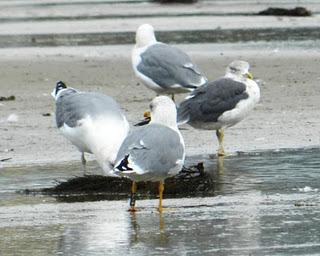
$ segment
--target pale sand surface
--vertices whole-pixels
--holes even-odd
[[[284,17],[280,20],[278,17],[268,16],[231,16],[197,17],[197,23],[194,17],[162,17],[132,18],[125,20],[121,18],[98,20],[100,19],[69,21],[44,21],[35,23],[31,22],[0,23],[0,35],[31,35],[35,34],[39,35],[44,34],[95,33],[120,32],[134,32],[138,26],[144,23],[150,23],[159,31],[172,31],[179,30],[179,31],[215,29],[252,29],[275,28],[295,28],[318,27],[320,20],[320,16],[315,15],[311,18],[295,17]]]
[[[0,159],[12,157],[10,161],[0,163],[3,166],[29,165],[68,161],[77,161],[81,158],[79,152],[63,138],[55,127],[54,118],[54,101],[50,94],[57,80],[62,80],[73,87],[83,90],[103,92],[115,98],[123,108],[131,124],[142,118],[143,113],[148,107],[149,102],[155,94],[142,85],[138,85],[133,73],[130,60],[131,46],[104,46],[106,47],[48,48],[37,48],[0,50],[2,57],[0,61],[0,73],[1,79],[0,96],[16,95],[16,101],[0,102]],[[225,47],[221,45],[178,45],[188,52],[210,80],[223,75],[225,67],[232,60],[241,58],[250,62],[252,66],[252,72],[261,82],[261,102],[251,114],[242,122],[226,131],[225,140],[225,149],[229,152],[287,148],[316,147],[320,146],[320,120],[319,109],[320,89],[319,85],[320,79],[319,69],[320,55],[319,50],[305,50],[268,47],[255,47],[251,51],[248,46],[229,45]],[[185,125],[182,131],[186,144],[187,155],[216,153],[217,143],[214,132],[197,130]],[[9,123],[6,118],[15,113],[19,119]],[[185,95],[180,95],[177,100],[178,103]],[[49,117],[42,116],[46,113],[52,113]]]
[[[140,3],[134,2],[113,1],[113,5],[108,1],[65,1],[51,0],[49,1],[0,1],[0,36],[13,35],[69,34],[84,33],[127,32],[134,32],[141,23],[150,23],[159,31],[172,31],[242,29],[248,28],[252,29],[271,28],[284,29],[293,28],[318,27],[320,19],[320,2],[313,0],[303,1],[303,6],[314,14],[310,17],[287,17],[259,16],[251,15],[271,7],[293,8],[302,5],[301,1],[296,0],[270,1],[241,0],[233,1],[200,1],[192,5],[173,4],[165,5],[145,1]]]

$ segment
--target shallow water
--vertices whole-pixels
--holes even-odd
[[[81,167],[77,165],[18,168],[0,168],[0,255],[154,255],[174,254],[181,255],[319,255],[320,249],[320,190],[319,160],[320,149],[275,152],[264,152],[226,157],[223,162],[204,156],[189,158],[187,165],[195,162],[204,161],[207,170],[214,177],[216,197],[165,199],[164,204],[167,209],[161,215],[156,212],[157,200],[140,200],[136,203],[140,210],[134,215],[127,212],[128,204],[126,200],[118,201],[105,201],[74,203],[59,203],[53,198],[46,196],[18,194],[16,190],[53,186],[56,180],[62,180],[77,175],[81,175]],[[91,165],[90,169],[99,172],[95,165]]]

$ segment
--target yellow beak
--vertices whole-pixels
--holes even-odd
[[[249,79],[253,80],[253,76],[249,71],[246,75],[248,79]]]
[[[146,119],[151,118],[151,114],[150,111],[146,111],[145,113],[144,111],[144,118]]]

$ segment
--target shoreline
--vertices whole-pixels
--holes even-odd
[[[293,153],[303,151],[320,151],[320,145],[310,145],[305,147],[293,147],[289,148],[263,149],[243,151],[239,151],[227,152],[228,154],[224,157],[224,161],[225,161],[231,158],[245,156],[260,156],[272,154],[275,155],[286,153]],[[64,166],[77,165],[81,168],[80,153],[79,154],[79,159],[74,158],[53,162],[52,159],[43,159],[40,161],[29,162],[31,161],[23,162],[18,162],[12,163],[5,161],[1,162],[0,158],[0,170],[5,169],[20,168],[44,167],[57,166],[55,167]],[[196,164],[195,159],[199,160],[199,163],[209,158],[213,160],[218,160],[218,156],[214,154],[207,154],[209,155],[201,154],[192,154],[186,155],[185,166],[188,168],[190,164]],[[93,155],[88,155],[87,153],[86,157],[89,168],[89,173],[96,174],[102,174],[103,171],[98,164],[95,159]]]

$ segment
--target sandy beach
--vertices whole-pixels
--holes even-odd
[[[30,48],[4,49],[0,51],[3,57],[0,62],[1,84],[0,96],[15,96],[17,100],[0,102],[0,159],[13,158],[2,163],[2,166],[29,165],[78,160],[80,156],[79,152],[59,134],[54,122],[54,101],[50,94],[57,80],[63,80],[70,86],[86,91],[99,91],[114,97],[122,107],[131,125],[141,118],[143,113],[148,107],[148,103],[156,95],[137,81],[131,68],[131,44],[120,46],[84,47]],[[225,142],[226,151],[232,154],[237,151],[249,151],[269,149],[318,147],[320,143],[320,123],[318,106],[320,90],[318,85],[320,78],[318,71],[320,58],[320,52],[315,49],[302,49],[291,47],[271,45],[263,45],[253,44],[222,45],[211,44],[179,45],[179,47],[188,52],[211,81],[224,74],[225,66],[235,59],[247,60],[251,65],[251,71],[260,83],[261,93],[261,101],[252,113],[242,122],[226,131]],[[185,124],[182,131],[186,144],[187,155],[211,154],[216,152],[217,144],[215,132],[196,130]],[[179,95],[178,102],[187,95]]]
[[[232,60],[241,59],[248,61],[251,65],[251,71],[260,84],[261,92],[261,101],[250,115],[242,122],[226,131],[225,146],[227,152],[264,150],[269,149],[319,147],[320,141],[320,123],[318,106],[320,91],[318,84],[320,80],[319,69],[320,54],[317,30],[319,18],[320,3],[310,0],[303,4],[314,13],[311,17],[290,17],[256,16],[254,14],[275,4],[279,7],[294,8],[300,1],[255,1],[241,0],[236,4],[231,1],[200,1],[193,5],[163,5],[147,1],[122,1],[100,0],[92,2],[84,1],[47,0],[41,1],[1,1],[0,50],[0,97],[16,96],[14,101],[0,101],[0,159],[11,159],[0,162],[1,167],[55,163],[79,160],[80,153],[60,135],[55,126],[54,117],[54,101],[50,94],[57,81],[62,80],[68,85],[84,91],[99,91],[114,97],[122,107],[131,125],[141,119],[155,93],[138,83],[131,68],[131,51],[133,44],[114,45],[118,42],[133,42],[135,29],[141,23],[149,22],[161,33],[190,55],[209,79],[213,80],[223,75],[225,68]],[[212,154],[216,152],[217,144],[214,132],[197,130],[185,125],[182,131],[186,144],[187,156],[202,154]],[[211,42],[199,44],[180,44],[185,41],[184,36],[191,37],[184,31],[203,31],[202,35],[211,35],[203,41],[195,35],[191,38],[192,42]],[[186,95],[178,95],[177,102],[181,101]],[[215,39],[215,33],[220,34]]]

